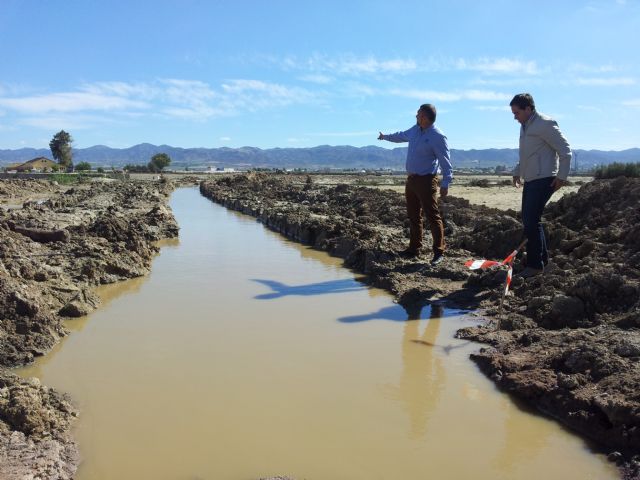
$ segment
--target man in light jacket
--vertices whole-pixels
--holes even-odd
[[[513,186],[520,187],[524,179],[522,202],[522,221],[527,242],[527,253],[526,268],[518,275],[524,278],[529,278],[542,274],[548,259],[548,255],[544,231],[541,221],[542,213],[547,202],[555,191],[568,184],[567,179],[571,162],[571,148],[554,120],[536,111],[534,100],[529,93],[516,94],[510,103],[514,119],[521,124],[519,144],[519,161],[513,172]]]

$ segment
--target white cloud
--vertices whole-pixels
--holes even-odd
[[[369,56],[361,57],[349,54],[343,54],[332,58],[324,55],[316,54],[303,60],[290,56],[279,60],[275,59],[270,60],[280,64],[281,67],[288,70],[299,70],[317,73],[321,73],[328,72],[332,74],[351,75],[355,76],[362,75],[387,74],[391,73],[404,74],[413,72],[418,69],[418,65],[416,61],[412,59],[395,58],[385,59],[379,59],[373,56]]]
[[[50,130],[57,130],[61,129],[70,130],[84,130],[93,128],[97,125],[105,123],[105,118],[86,115],[80,115],[73,113],[74,114],[50,115],[39,115],[36,117],[26,117],[19,120],[19,124]]]
[[[330,72],[334,74],[352,75],[369,74],[404,74],[426,71],[468,70],[490,75],[502,74],[513,75],[539,75],[541,71],[535,61],[525,61],[515,58],[492,58],[484,57],[477,59],[444,59],[432,57],[417,60],[412,58],[395,58],[381,59],[374,56],[358,56],[350,54],[344,54],[333,57],[317,54],[302,60],[292,56],[279,59],[272,57],[267,60],[278,64],[283,68],[289,70],[300,70],[312,72]]]
[[[312,83],[321,84],[325,85],[333,82],[333,78],[327,75],[319,74],[310,74],[308,75],[304,75],[300,77],[299,76],[300,80],[306,81]]]
[[[479,101],[507,101],[512,98],[512,95],[486,90],[467,90],[447,92],[428,90],[402,90],[394,89],[389,92],[393,95],[409,98],[417,99],[422,101],[441,102],[455,102],[464,100]]]
[[[296,144],[305,143],[309,140],[304,138],[302,138],[290,137],[285,140],[289,143]]]
[[[378,135],[378,131],[356,131],[354,132],[321,132],[307,133],[306,135],[314,137],[356,137],[371,136]]]
[[[226,82],[216,90],[203,81],[168,78],[148,83],[102,82],[81,85],[74,91],[9,96],[6,88],[1,89],[4,95],[0,95],[0,110],[12,111],[23,117],[16,120],[22,124],[47,128],[59,121],[76,129],[85,127],[84,123],[78,120],[84,114],[86,119],[93,123],[101,118],[94,116],[98,112],[112,114],[109,120],[147,116],[162,116],[181,119],[202,120],[212,117],[235,115],[247,111],[316,102],[320,95],[298,87],[292,87],[255,80],[238,79]]]
[[[602,112],[602,110],[601,108],[589,105],[577,105],[577,108],[584,111],[591,112]]]
[[[0,98],[0,106],[25,114],[44,114],[52,112],[74,112],[91,110],[94,111],[107,111],[129,109],[140,109],[148,108],[148,105],[143,102],[114,95],[106,95],[97,93],[83,92],[65,92],[61,93],[56,93],[26,97],[12,98]]]
[[[348,74],[360,74],[364,73],[368,74],[383,73],[408,73],[416,70],[417,66],[415,61],[411,60],[396,59],[386,60],[378,60],[372,57],[361,59],[343,59],[336,64],[338,71]]]
[[[315,103],[318,99],[318,95],[302,88],[296,87],[290,87],[278,84],[249,79],[235,79],[225,83],[221,86],[223,97],[221,100],[222,104],[229,109],[239,109],[251,111],[255,111],[259,109],[296,104],[302,104]]]
[[[576,81],[577,84],[583,86],[602,86],[606,87],[617,86],[624,86],[635,85],[636,83],[635,79],[630,77],[610,77],[608,78],[578,78]]]
[[[219,139],[218,140],[222,142],[230,142],[232,140],[231,137],[223,136],[224,137],[219,137]]]
[[[631,99],[623,102],[622,101],[623,105],[633,107],[640,107],[640,98],[635,98],[637,99]]]
[[[374,96],[378,94],[379,90],[373,87],[364,84],[358,83],[350,83],[346,85],[345,91],[348,95],[355,96]]]
[[[580,73],[610,73],[618,71],[618,67],[611,65],[589,65],[578,63],[573,63],[568,66],[567,69],[569,72]]]
[[[113,81],[115,82],[98,82],[91,84],[84,84],[79,88],[82,91],[99,95],[125,97],[131,97],[148,100],[152,99],[158,95],[159,91],[158,87],[145,83],[130,83]]]
[[[442,92],[426,90],[403,90],[391,89],[390,94],[397,96],[417,99],[421,101],[431,101],[435,102],[440,101],[444,102],[453,101],[458,101],[462,99],[462,96],[458,93]]]
[[[508,105],[500,106],[496,106],[482,105],[480,106],[475,106],[474,108],[475,110],[486,111],[500,111],[511,112],[510,108]]]
[[[502,58],[481,58],[477,60],[471,60],[459,59],[455,61],[455,68],[462,70],[467,70],[480,72],[489,75],[501,74],[516,75],[538,75],[540,72],[535,61],[523,61],[518,59]]]

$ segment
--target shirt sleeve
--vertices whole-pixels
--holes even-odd
[[[453,179],[452,166],[450,159],[450,151],[448,145],[446,136],[442,135],[438,140],[434,142],[433,146],[435,154],[442,172],[442,179],[441,186],[444,188],[448,188]]]
[[[559,168],[557,177],[563,180],[567,180],[568,174],[570,169],[572,154],[570,145],[558,127],[557,123],[554,120],[545,132],[544,140],[550,145],[552,149],[556,151],[559,157]]]
[[[410,130],[405,131],[393,133],[388,135],[383,135],[383,139],[391,142],[398,143],[408,142],[409,140],[409,136],[408,134]]]

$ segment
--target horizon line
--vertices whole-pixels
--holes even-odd
[[[369,148],[372,147],[389,151],[408,147],[404,146],[399,146],[392,148],[387,148],[376,145],[367,145],[359,147],[347,144],[343,145],[336,145],[322,144],[310,147],[273,147],[265,148],[247,145],[239,147],[230,147],[226,146],[212,147],[181,147],[165,144],[158,145],[147,142],[142,142],[128,147],[113,147],[102,144],[98,144],[87,147],[71,147],[75,150],[84,150],[92,148],[101,147],[108,148],[114,150],[125,150],[137,147],[143,145],[148,145],[154,147],[165,147],[185,150],[196,149],[212,150],[226,148],[224,149],[236,150],[248,148],[265,151],[266,150],[286,149],[291,150],[306,150],[315,148],[326,147],[334,148],[349,147],[357,149]],[[587,148],[572,148],[572,151],[591,151],[614,152],[623,152],[629,150],[640,149],[640,147],[630,147],[619,149]],[[497,150],[518,150],[518,147],[486,147],[484,148],[451,148],[451,150],[462,151]],[[0,148],[0,151],[16,151],[28,149],[35,150],[51,150],[46,147],[33,147],[25,146],[17,148]]]

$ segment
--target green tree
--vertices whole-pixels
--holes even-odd
[[[605,166],[603,165],[597,167],[594,173],[594,177],[597,179],[615,178],[621,176],[632,178],[640,177],[640,162],[634,163],[623,163],[615,162]]]
[[[55,134],[49,144],[54,159],[57,160],[60,165],[66,168],[69,168],[73,166],[72,157],[72,149],[71,144],[73,139],[69,133],[62,130]]]
[[[150,161],[148,165],[148,169],[152,172],[160,172],[171,163],[170,157],[165,153],[158,153],[153,156]]]
[[[87,162],[79,162],[75,168],[76,171],[90,171],[91,169],[91,165]]]

